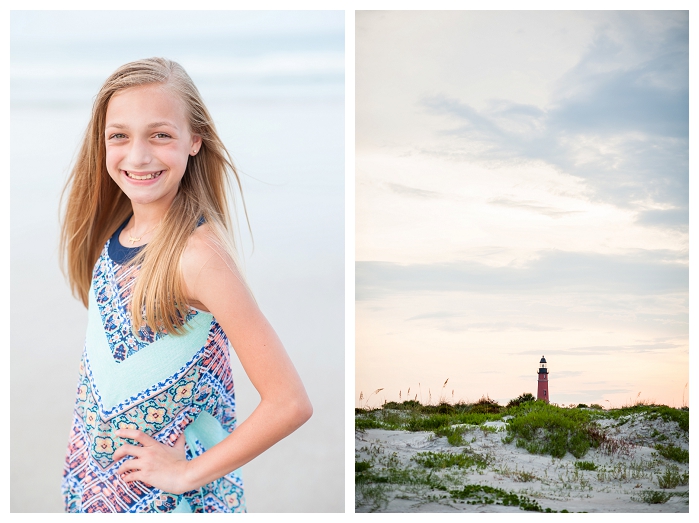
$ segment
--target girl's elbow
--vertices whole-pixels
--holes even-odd
[[[307,396],[297,403],[296,408],[296,417],[299,426],[300,426],[307,422],[311,417],[313,413],[313,408],[311,403]]]
[[[299,427],[308,421],[312,415],[313,411],[312,405],[307,395],[304,394],[294,400],[294,401],[287,405],[288,411],[292,420],[293,425],[295,425],[295,429]]]

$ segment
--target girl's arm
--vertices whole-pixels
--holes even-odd
[[[194,234],[182,258],[181,267],[185,290],[192,306],[210,311],[224,330],[248,376],[260,395],[260,403],[250,416],[224,440],[191,461],[184,457],[184,438],[180,438],[174,447],[169,447],[136,430],[121,430],[117,434],[122,437],[134,439],[143,446],[124,445],[115,451],[114,461],[130,455],[136,458],[125,462],[118,471],[127,481],[140,480],[164,491],[177,494],[198,488],[242,466],[291,433],[308,420],[312,413],[312,407],[301,381],[279,338],[258,307],[230,260],[210,239],[207,225],[202,225]]]

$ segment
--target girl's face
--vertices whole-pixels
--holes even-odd
[[[191,134],[183,102],[162,85],[154,84],[126,89],[112,96],[107,106],[105,134],[106,152],[106,167],[111,177],[134,204],[154,206],[165,212],[175,198],[190,155],[196,154],[201,146],[201,137]]]

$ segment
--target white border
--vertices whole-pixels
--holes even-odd
[[[354,512],[355,500],[354,473],[354,430],[349,429],[354,427],[355,354],[355,184],[355,50],[355,11],[345,11],[345,165],[345,364],[345,429],[346,449],[345,472],[345,512]]]
[[[4,31],[3,48],[5,60],[5,86],[9,85],[9,10],[122,9],[150,9],[191,10],[195,5],[197,10],[274,10],[345,10],[345,279],[345,439],[346,447],[345,466],[345,514],[354,514],[354,431],[350,429],[354,424],[355,362],[355,266],[354,261],[355,247],[355,123],[354,119],[355,101],[355,76],[354,71],[355,49],[355,10],[453,10],[485,9],[490,10],[513,9],[527,10],[538,9],[597,9],[601,10],[620,9],[674,9],[691,10],[688,0],[637,0],[633,2],[626,0],[573,0],[562,4],[544,0],[517,2],[510,0],[475,1],[467,0],[398,1],[394,0],[336,0],[293,0],[286,2],[275,0],[241,1],[199,0],[196,4],[174,0],[123,0],[118,4],[97,4],[93,1],[77,0],[54,2],[43,0],[10,0],[2,15]],[[9,103],[5,102],[5,122],[0,139],[5,160],[6,172],[10,172],[9,165]],[[9,177],[5,177],[4,206],[5,223],[3,244],[9,247]],[[697,119],[697,104],[690,104],[690,174],[694,165],[691,154],[695,141],[691,123]],[[10,284],[9,255],[7,250],[3,260],[5,296],[9,296]],[[690,303],[690,340],[694,339],[695,310]],[[690,209],[696,209],[697,197],[690,178]],[[690,238],[690,259],[695,259],[698,249]],[[9,338],[9,315],[3,315],[4,331]],[[690,57],[696,57],[694,39],[690,37]],[[690,231],[695,229],[695,213],[690,210]],[[692,91],[694,68],[690,58],[690,94]],[[690,294],[696,279],[690,266]],[[5,490],[6,501],[5,506],[9,508],[9,491]],[[7,430],[2,438],[9,449]],[[9,398],[9,381],[5,386],[5,395]],[[9,472],[9,464],[6,460],[5,470]],[[690,12],[690,33],[693,26]],[[692,364],[690,355],[690,377]]]

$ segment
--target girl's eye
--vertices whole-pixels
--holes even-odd
[[[157,133],[155,136],[158,138],[170,138],[170,135],[169,135],[165,133]]]
[[[122,139],[126,137],[126,135],[122,133],[115,133],[111,135],[110,134],[109,139]]]

